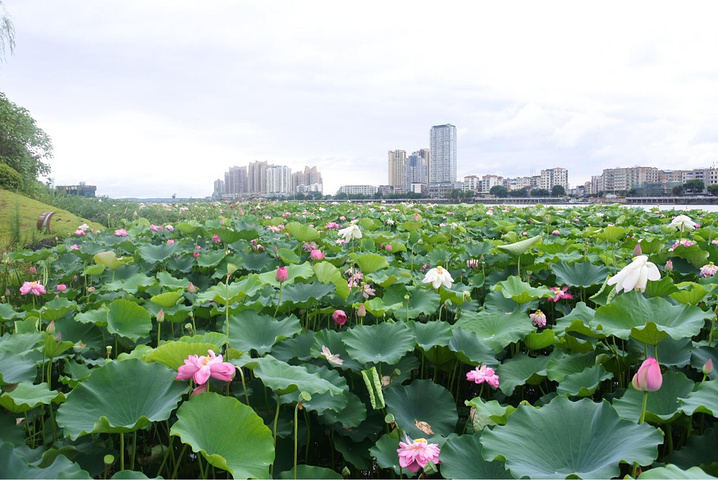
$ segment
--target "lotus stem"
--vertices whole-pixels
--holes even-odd
[[[276,404],[276,410],[274,419],[273,430],[273,435],[274,447],[276,451],[277,435],[277,431],[279,412],[281,404],[280,399],[280,394],[277,394]],[[270,467],[270,474],[272,474],[274,465],[273,463]]]
[[[184,444],[174,468],[171,478],[177,478],[177,474],[179,469],[179,467],[182,461],[182,458],[184,455],[188,445]]]
[[[132,455],[131,457],[130,468],[132,470],[134,470],[135,464],[136,449],[137,441],[137,431],[136,429],[133,433]]]
[[[639,425],[643,423],[645,419],[646,410],[647,404],[648,393],[649,392],[645,391],[643,393],[643,397],[641,413],[639,420]]]
[[[300,402],[299,400],[295,406],[294,417],[294,458],[293,456],[294,464],[294,471],[293,469],[294,476],[294,480],[297,480],[297,474],[298,452],[298,414]]]
[[[245,379],[243,371],[241,367],[238,368],[239,371],[242,384],[246,404],[249,406],[249,401],[247,392]]]
[[[124,449],[125,449],[124,444],[124,433],[120,433],[120,464],[121,470],[125,470]]]

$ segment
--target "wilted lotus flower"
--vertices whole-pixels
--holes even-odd
[[[440,450],[438,444],[430,444],[423,438],[417,439],[413,441],[406,434],[405,438],[406,442],[399,442],[400,447],[397,451],[399,458],[401,467],[406,468],[413,473],[417,472],[420,468],[424,468],[429,461],[435,464],[440,464]]]
[[[682,231],[688,230],[692,230],[696,228],[697,224],[691,220],[688,216],[682,214],[675,217],[669,225],[671,227],[675,227]]]
[[[332,354],[328,347],[327,347],[323,345],[322,348],[322,355],[331,363],[338,365],[343,365],[344,361],[340,358],[339,354]]]
[[[447,289],[451,288],[454,280],[451,276],[449,271],[440,266],[438,266],[429,270],[422,281],[424,283],[431,283],[433,288],[437,289],[443,284]]]
[[[642,255],[634,258],[632,263],[625,267],[617,274],[607,280],[607,285],[616,285],[616,292],[619,293],[622,289],[626,292],[636,289],[641,291],[645,291],[647,285],[647,281],[656,281],[660,279],[660,274],[655,264],[648,262],[648,256]]]
[[[655,358],[651,357],[643,362],[638,371],[634,376],[632,380],[633,387],[637,390],[647,392],[657,391],[662,386],[662,375],[658,362]]]
[[[542,328],[546,326],[547,322],[547,318],[546,315],[540,310],[538,310],[534,313],[530,314],[530,318],[532,322],[532,323],[535,327]]]

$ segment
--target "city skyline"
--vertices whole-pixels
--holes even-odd
[[[428,148],[427,128],[449,122],[457,127],[457,177],[494,171],[510,178],[559,165],[571,171],[571,184],[582,184],[605,168],[649,164],[661,169],[700,168],[713,164],[718,158],[718,131],[712,105],[718,104],[718,62],[712,50],[718,39],[713,23],[718,3],[699,1],[675,8],[661,2],[603,3],[600,9],[561,0],[547,5],[522,0],[509,4],[454,1],[442,9],[430,1],[364,2],[358,9],[323,0],[305,4],[276,0],[261,3],[223,0],[200,6],[183,0],[127,1],[118,4],[80,0],[69,4],[47,0],[4,0],[4,6],[15,26],[16,49],[0,63],[0,83],[9,100],[26,109],[53,141],[52,178],[57,185],[75,185],[82,181],[98,186],[98,195],[117,197],[204,197],[210,195],[215,178],[232,165],[264,162],[296,169],[315,164],[324,176],[324,192],[335,192],[343,183],[383,183],[376,172],[386,172],[387,150]]]

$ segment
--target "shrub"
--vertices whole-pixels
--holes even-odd
[[[20,187],[22,183],[22,175],[13,168],[6,164],[0,162],[0,187],[8,189],[15,189]]]

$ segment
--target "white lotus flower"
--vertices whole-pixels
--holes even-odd
[[[434,289],[438,289],[442,284],[448,289],[452,288],[453,279],[448,271],[439,265],[438,267],[430,269],[426,274],[423,280],[423,283],[431,283]]]
[[[350,241],[355,238],[360,239],[362,238],[362,234],[358,226],[354,224],[352,224],[347,227],[338,231],[338,234],[343,237],[346,242]]]
[[[697,223],[692,221],[688,216],[682,214],[675,217],[669,225],[669,226],[678,228],[680,231],[691,230],[696,229]]]
[[[619,273],[610,278],[607,282],[608,285],[616,285],[616,289],[617,293],[623,290],[626,292],[636,289],[641,291],[645,291],[648,280],[652,281],[656,281],[660,279],[660,274],[655,264],[648,262],[648,256],[641,255],[634,258],[632,263],[623,268]]]

